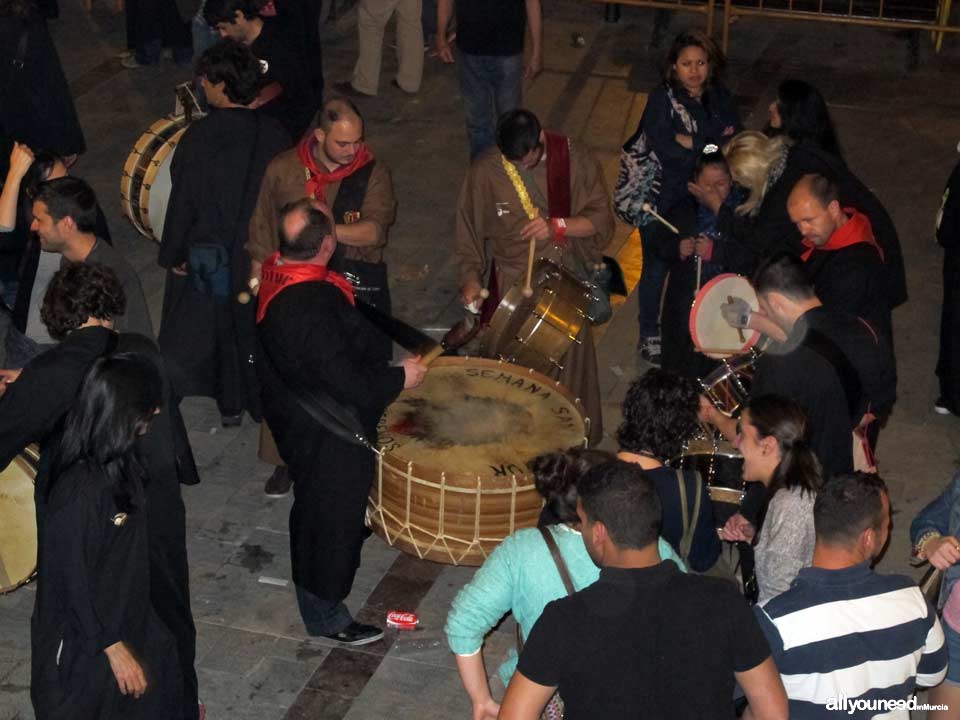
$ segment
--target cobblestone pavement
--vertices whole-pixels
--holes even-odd
[[[261,489],[270,469],[256,460],[256,426],[222,430],[213,402],[190,398],[182,405],[204,481],[197,487],[184,488],[201,691],[210,719],[279,718],[417,719],[469,717],[470,708],[441,633],[447,607],[473,570],[411,560],[375,538],[368,541],[349,605],[361,618],[381,622],[387,609],[416,610],[422,627],[411,633],[388,632],[385,641],[352,651],[307,637],[299,621],[292,589],[282,584],[290,574],[286,528],[290,499],[265,499]],[[907,565],[909,520],[945,484],[958,461],[960,423],[932,413],[940,295],[940,253],[931,240],[934,212],[960,138],[960,76],[955,72],[960,43],[948,37],[942,57],[933,56],[923,35],[919,70],[908,71],[908,37],[885,31],[744,19],[734,29],[728,81],[739,97],[747,126],[760,127],[779,80],[789,73],[815,82],[829,99],[850,164],[887,204],[899,228],[906,256],[911,300],[895,314],[896,344],[899,352],[900,400],[881,441],[880,458],[895,510],[892,540],[881,570],[918,573]],[[381,97],[362,101],[372,148],[392,169],[401,208],[388,253],[396,314],[428,328],[445,328],[458,318],[455,275],[450,254],[455,196],[467,161],[460,99],[454,69],[429,60],[421,93],[409,97],[384,82]],[[136,234],[119,213],[118,183],[123,162],[140,133],[171,108],[173,85],[190,73],[167,62],[153,68],[124,71],[115,55],[124,48],[123,20],[101,3],[88,16],[75,0],[64,0],[62,18],[52,26],[90,147],[75,171],[94,184],[121,249],[138,268],[157,320],[164,276],[155,266],[155,245]],[[591,145],[614,180],[618,147],[636,126],[647,91],[655,84],[659,52],[648,48],[653,12],[627,8],[619,24],[604,24],[600,5],[559,0],[545,7],[545,72],[526,89],[527,103],[545,122]],[[0,599],[0,720],[33,718],[29,701],[29,620],[35,591],[29,586]],[[607,432],[616,429],[619,400],[642,363],[636,360],[636,296],[621,307],[598,343]],[[328,84],[348,78],[356,44],[347,18],[333,31],[324,56]],[[484,650],[488,669],[493,670],[513,643],[513,623],[508,618],[490,637]],[[620,252],[629,230],[620,226],[609,251]],[[672,31],[695,22],[688,16],[677,16]],[[392,72],[396,64],[387,49],[383,72]],[[573,47],[573,32],[584,34],[586,47]]]

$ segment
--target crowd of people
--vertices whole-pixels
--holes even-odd
[[[805,80],[784,79],[762,130],[744,130],[734,95],[722,82],[724,56],[704,32],[681,32],[663,59],[663,81],[651,90],[640,125],[624,147],[617,186],[611,192],[593,153],[522,108],[522,82],[542,69],[541,0],[438,0],[434,32],[437,57],[458,67],[470,161],[459,196],[451,248],[466,318],[446,338],[451,352],[485,332],[504,295],[529,279],[534,254],[562,266],[602,303],[608,298],[597,279],[618,216],[640,229],[645,262],[639,292],[639,357],[650,366],[628,387],[613,454],[596,449],[605,436],[592,322],[584,322],[548,373],[573,392],[590,418],[587,447],[565,448],[531,459],[528,467],[544,502],[538,525],[507,536],[452,602],[445,631],[476,720],[656,717],[822,718],[852,707],[856,717],[907,717],[906,702],[920,686],[946,708],[931,717],[960,719],[960,476],[912,521],[914,555],[945,573],[939,601],[931,605],[911,579],[873,571],[890,533],[890,497],[875,463],[879,436],[898,399],[892,311],[906,301],[905,270],[897,232],[886,209],[846,164],[824,97]],[[188,395],[215,399],[224,428],[260,422],[260,458],[274,467],[264,494],[294,496],[289,521],[293,585],[306,633],[353,646],[380,641],[383,629],[355,620],[346,604],[360,560],[379,419],[400,392],[423,383],[430,369],[418,355],[394,360],[394,343],[360,311],[359,302],[389,315],[394,305],[385,253],[398,208],[390,169],[368,144],[364,117],[352,99],[378,95],[384,25],[397,14],[400,90],[415,94],[422,80],[424,37],[419,0],[360,0],[357,67],[326,101],[319,53],[318,4],[235,0],[128,2],[128,68],[196,55],[196,79],[207,112],[186,127],[170,166],[172,184],[157,257],[167,273],[160,324],[155,335],[141,281],[114,241],[93,189],[71,170],[86,146],[45,22],[56,15],[55,1],[0,0],[0,53],[13,52],[0,80],[19,100],[0,109],[4,185],[0,194],[0,328],[0,467],[33,442],[41,448],[36,488],[39,581],[32,626],[32,697],[37,718],[201,718],[181,485],[200,482],[178,405]],[[688,322],[691,300],[704,284],[726,272],[747,277],[757,300],[730,296],[718,311],[729,327],[761,334],[763,351],[749,360],[748,394],[732,412],[707,395],[704,381],[722,362],[698,348]],[[960,168],[945,192],[937,236],[946,253],[937,412],[958,414],[956,248],[960,246]],[[702,472],[677,461],[697,436],[733,447],[743,499],[722,513]],[[518,648],[498,669],[506,694],[496,701],[481,654],[485,637],[508,612],[517,620]]]

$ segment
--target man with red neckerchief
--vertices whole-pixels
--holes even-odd
[[[857,316],[867,321],[876,332],[891,341],[891,305],[888,293],[883,251],[875,239],[870,222],[866,215],[853,208],[840,207],[836,181],[821,175],[804,175],[795,185],[788,198],[788,213],[802,235],[805,250],[801,255],[816,294],[826,307]]]
[[[485,281],[491,296],[486,306],[496,307],[498,293],[505,294],[526,272],[529,243],[533,238],[539,256],[562,256],[565,264],[574,257],[588,267],[599,262],[615,225],[602,167],[586,148],[563,135],[542,129],[536,116],[528,110],[514,110],[503,114],[497,124],[497,145],[486,150],[473,161],[462,187],[457,209],[455,255],[459,270],[462,300],[468,306],[477,302]],[[601,401],[591,327],[586,323],[576,341],[562,358],[563,369],[553,374],[579,398],[591,420],[589,441],[594,445],[602,439]]]
[[[278,249],[279,227],[279,208],[308,196],[332,208],[338,244],[330,268],[344,275],[353,283],[358,297],[389,313],[390,303],[386,266],[382,259],[389,227],[394,222],[396,205],[390,174],[384,163],[374,158],[364,141],[364,122],[356,107],[347,100],[335,99],[327,102],[315,117],[314,127],[297,146],[278,155],[269,164],[262,180],[256,207],[250,220],[248,240],[245,246],[251,258],[251,282],[260,282],[261,263]],[[290,480],[267,427],[262,425],[259,458],[278,467],[264,488],[268,496],[283,496],[290,488]],[[385,353],[391,350],[390,340],[384,336],[381,340]]]
[[[329,268],[337,243],[331,218],[323,213],[314,199],[302,199],[283,207],[278,217],[279,251],[264,259],[257,316],[258,334],[263,351],[256,365],[261,382],[264,417],[274,432],[277,444],[294,477],[294,500],[290,515],[290,542],[293,578],[301,614],[308,633],[356,646],[376,641],[384,634],[380,628],[355,622],[343,602],[351,590],[365,535],[364,522],[367,498],[375,473],[375,455],[369,448],[349,442],[313,418],[302,401],[312,395],[353,414],[368,438],[376,438],[376,426],[387,405],[405,388],[418,386],[428,369],[415,358],[406,358],[399,366],[391,366],[389,356],[382,352],[381,333],[356,310],[353,286],[344,277]]]

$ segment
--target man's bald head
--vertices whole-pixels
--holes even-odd
[[[286,204],[280,211],[279,250],[282,257],[288,261],[302,262],[311,261],[325,265],[335,250],[336,244],[334,226],[330,212],[310,198],[306,198]]]
[[[343,98],[336,98],[327,101],[318,112],[315,121],[316,127],[327,134],[336,123],[347,123],[358,127],[362,134],[364,122],[359,110],[350,100]]]
[[[837,184],[834,179],[818,174],[807,174],[799,179],[788,196],[787,209],[791,220],[796,226],[805,240],[817,247],[824,245],[833,233],[847,221],[839,202]]]
[[[326,102],[316,117],[314,135],[317,141],[314,151],[316,160],[326,166],[330,172],[353,162],[363,143],[364,127],[362,118],[357,108],[350,101],[343,99],[336,99]]]

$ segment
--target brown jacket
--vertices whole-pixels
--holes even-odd
[[[295,147],[276,156],[269,164],[262,181],[256,207],[250,220],[248,241],[245,246],[253,261],[261,262],[278,249],[279,238],[278,231],[279,211],[286,203],[296,201],[306,196],[305,184],[307,179],[306,170],[298,156]],[[388,228],[395,221],[396,205],[390,172],[381,160],[376,160],[360,212],[361,221],[373,221],[377,228],[377,243],[371,246],[359,247],[346,245],[346,257],[372,263],[382,262],[384,248],[387,242]],[[338,181],[327,186],[324,199],[329,206],[333,207],[340,185]],[[342,223],[343,218],[336,218],[338,223]]]

